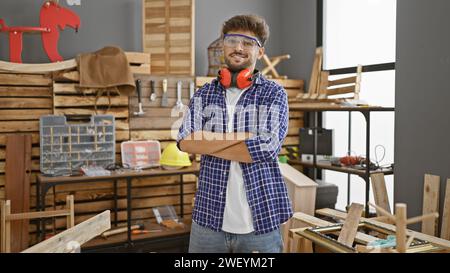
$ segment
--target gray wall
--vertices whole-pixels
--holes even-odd
[[[59,46],[60,54],[66,59],[70,59],[83,52],[89,52],[97,50],[107,45],[116,45],[121,47],[127,51],[142,51],[141,32],[142,27],[141,18],[141,0],[81,0],[81,6],[67,6],[66,1],[62,0],[60,4],[67,7],[75,12],[80,16],[81,22],[81,26],[77,34],[72,28],[66,28],[61,34]],[[7,25],[12,26],[39,26],[39,13],[41,4],[45,1],[27,0],[2,0],[0,3],[0,18],[4,19]],[[41,40],[39,35],[29,35],[25,34],[24,37],[22,58],[24,63],[32,63],[49,62],[42,46]],[[3,33],[0,36],[0,60],[9,60],[9,53],[8,38],[7,34]]]
[[[281,34],[283,38],[281,46],[281,54],[291,54],[291,59],[283,62],[280,66],[282,73],[290,78],[300,79],[304,79],[308,87],[316,45],[316,33],[317,3],[313,0],[281,0],[281,12],[280,16],[281,20]]]
[[[291,78],[309,79],[314,53],[316,37],[316,1],[310,0],[230,0],[226,1],[216,0],[196,0],[196,75],[206,75],[208,69],[207,48],[209,44],[220,36],[221,27],[223,22],[235,15],[248,13],[257,14],[265,18],[270,28],[271,34],[266,46],[266,53],[270,56],[274,56],[286,54],[290,54],[292,59],[284,61],[276,67],[278,72]]]
[[[252,13],[263,16],[267,21],[271,30],[271,35],[266,46],[266,51],[269,56],[291,54],[292,58],[280,64],[277,68],[279,72],[293,78],[309,79],[315,45],[316,0],[230,0],[226,1],[218,0],[196,0],[195,20],[196,24],[196,75],[206,75],[208,67],[207,50],[208,45],[219,36],[222,23],[234,15]],[[81,0],[82,5],[68,7],[80,15],[82,26],[77,34],[71,29],[66,29],[61,35],[59,47],[61,55],[66,59],[74,58],[78,53],[95,51],[107,45],[117,45],[128,51],[142,51],[141,22],[141,0]],[[0,18],[4,18],[8,25],[16,25],[37,26],[39,22],[39,12],[42,1],[22,0],[1,0],[0,5]],[[43,49],[39,35],[24,35],[23,62],[36,63],[49,62]],[[0,60],[8,60],[8,38],[6,34],[0,34]],[[66,6],[66,1],[60,1],[62,5]]]
[[[397,14],[396,85],[395,149],[395,175],[394,196],[395,202],[404,202],[408,204],[408,215],[415,216],[422,213],[422,199],[424,174],[428,173],[441,176],[440,197],[440,207],[442,211],[445,186],[444,181],[450,177],[450,113],[449,109],[450,93],[448,89],[450,70],[450,37],[448,33],[450,2],[445,0],[435,0],[431,6],[428,1],[418,0],[398,0]]]

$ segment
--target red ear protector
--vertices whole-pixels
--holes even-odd
[[[244,69],[239,72],[232,72],[227,68],[222,68],[218,73],[218,79],[219,81],[226,89],[230,87],[236,87],[240,89],[244,89],[252,85],[253,81],[253,76],[254,76],[249,69]]]

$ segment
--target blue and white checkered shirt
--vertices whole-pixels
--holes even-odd
[[[287,96],[283,87],[272,81],[265,79],[259,72],[255,78],[253,85],[243,93],[236,106],[234,117],[234,132],[252,132],[254,137],[244,140],[254,163],[240,163],[248,202],[251,209],[255,234],[262,234],[278,229],[280,225],[289,219],[293,213],[286,186],[278,165],[278,156],[288,128],[288,109]],[[208,155],[202,155],[201,159],[198,185],[192,219],[198,224],[216,231],[221,231],[226,200],[226,190],[231,161]],[[207,83],[196,92],[189,105],[189,109],[185,114],[177,139],[177,143],[192,133],[198,131],[208,131],[218,133],[227,133],[227,123],[226,90],[215,78],[211,83]]]

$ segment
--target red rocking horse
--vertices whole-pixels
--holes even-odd
[[[23,46],[22,44],[23,40],[23,33],[40,33],[41,35],[44,49],[51,62],[63,61],[63,59],[58,52],[59,30],[63,30],[67,26],[74,28],[77,32],[80,25],[80,19],[77,14],[68,9],[61,6],[55,1],[46,1],[43,5],[40,12],[40,27],[10,27],[5,25],[4,20],[0,19],[0,32],[8,32],[9,34],[10,62],[22,63],[22,58],[21,58]]]

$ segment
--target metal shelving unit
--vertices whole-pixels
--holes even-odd
[[[309,167],[314,169],[313,175],[313,179],[316,180],[318,169],[323,169],[346,173],[348,174],[347,201],[348,205],[350,202],[350,175],[359,175],[365,182],[365,216],[369,218],[369,206],[366,204],[369,202],[370,184],[370,174],[381,172],[386,175],[390,175],[394,173],[392,168],[379,169],[374,171],[370,169],[370,124],[371,112],[392,112],[396,109],[392,107],[358,106],[354,107],[324,104],[304,103],[290,104],[290,110],[297,110],[306,112],[310,112],[313,116],[313,143],[314,149],[313,158],[313,162],[298,160],[289,160],[289,164],[295,164]],[[348,123],[349,123],[348,136],[348,150],[350,155],[351,145],[351,116],[352,112],[359,112],[364,116],[366,123],[366,168],[362,169],[334,166],[329,163],[317,163],[317,140],[318,118],[318,113],[325,112],[327,111],[333,111],[348,112],[349,116]]]

